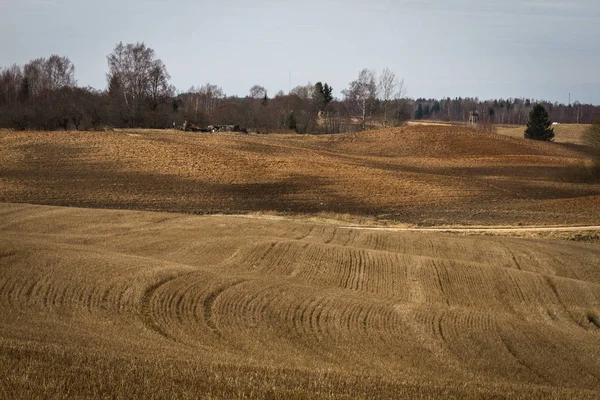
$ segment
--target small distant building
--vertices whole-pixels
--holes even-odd
[[[471,124],[478,124],[479,122],[479,115],[478,111],[471,111],[469,114],[469,118],[468,123]]]

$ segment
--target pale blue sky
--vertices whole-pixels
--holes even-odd
[[[107,56],[119,41],[126,43],[146,42],[165,63],[178,91],[209,82],[221,86],[228,95],[246,95],[253,84],[264,85],[272,96],[279,90],[288,91],[288,72],[292,70],[292,86],[319,81],[331,83],[337,97],[363,67],[380,71],[387,66],[405,80],[409,97],[443,97],[472,96],[480,99],[522,97],[567,102],[570,91],[572,100],[600,104],[600,0],[502,0],[458,0],[288,1],[260,0],[251,1],[127,0],[0,0],[0,66],[26,62],[34,58],[56,54],[67,56],[75,63],[78,84],[104,89],[106,85]]]

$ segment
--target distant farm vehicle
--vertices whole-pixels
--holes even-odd
[[[231,132],[248,133],[246,129],[242,128],[238,125],[210,125],[205,128],[202,128],[194,124],[190,123],[186,120],[183,125],[180,129],[187,132]]]

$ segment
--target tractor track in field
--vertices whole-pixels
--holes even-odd
[[[403,232],[435,232],[464,233],[507,233],[530,232],[567,232],[590,231],[600,230],[600,225],[584,226],[564,226],[550,227],[546,226],[542,227],[454,227],[450,228],[440,227],[429,227],[425,228],[413,227],[386,227],[351,225],[349,226],[340,226],[337,228],[344,229],[369,230],[376,231]]]

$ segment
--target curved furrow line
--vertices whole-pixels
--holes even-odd
[[[371,254],[371,252],[361,250],[358,253],[358,267],[356,277],[356,282],[355,291],[366,291],[366,288],[368,288],[369,278],[369,267],[371,266],[369,254]]]
[[[522,359],[514,345],[503,334],[501,329],[499,332],[499,338],[505,350],[514,361],[517,367],[516,375],[521,376],[525,376],[529,375],[533,377],[528,380],[538,381],[544,383],[552,383],[542,375],[535,370],[526,360]]]
[[[309,310],[308,314],[306,318],[306,323],[310,336],[314,338],[318,341],[323,341],[325,338],[325,332],[322,325],[322,316],[325,305],[329,303],[328,298],[323,295],[317,295],[309,304]]]
[[[426,363],[437,364],[442,364],[445,369],[451,370],[460,376],[471,376],[471,372],[449,348],[448,343],[451,333],[451,328],[447,326],[445,316],[447,312],[447,308],[437,308],[421,305],[414,307],[409,305],[401,306],[396,305],[395,310],[406,329],[408,329],[411,338],[424,350],[423,357],[428,357]]]
[[[489,268],[457,264],[452,261],[428,263],[420,268],[420,277],[412,274],[412,279],[406,274],[406,279],[395,281],[395,275],[390,279],[390,273],[385,265],[388,261],[393,269],[406,271],[406,265],[418,260],[420,265],[424,260],[401,259],[405,256],[391,253],[366,252],[341,248],[328,248],[324,251],[318,249],[319,245],[311,244],[304,249],[297,244],[291,253],[281,253],[281,257],[294,259],[287,264],[293,269],[292,275],[297,279],[322,285],[334,284],[335,286],[387,296],[389,294],[403,299],[410,289],[414,298],[419,291],[414,289],[425,283],[428,287],[429,301],[438,302],[451,298],[454,303],[461,305],[472,305],[479,308],[486,306],[503,307],[507,304],[523,305],[524,304],[539,304],[539,286],[530,282],[535,273],[513,269]],[[268,261],[273,265],[284,262],[279,258]],[[379,285],[375,283],[379,278],[385,283]],[[494,278],[501,271],[500,279]],[[388,290],[381,288],[390,286]],[[315,271],[325,271],[320,274]]]
[[[473,312],[469,309],[449,309],[439,321],[439,329],[443,334],[446,347],[453,357],[461,363],[465,369],[473,373],[491,376],[504,376],[509,380],[515,368],[514,359],[507,359],[501,356],[505,350],[499,334],[495,316],[482,312]]]
[[[327,322],[324,316],[329,308],[331,308],[331,302],[332,300],[328,297],[323,296],[317,300],[317,303],[313,309],[313,311],[310,316],[312,329],[316,336],[319,341],[324,341],[329,335],[327,328]]]
[[[443,322],[446,315],[446,312],[442,312],[437,314],[436,315],[433,322],[433,329],[434,335],[442,341],[444,346],[446,347],[447,345],[447,340],[445,335],[444,334],[444,322]]]
[[[336,238],[338,234],[339,230],[338,229],[334,227],[335,228],[330,229],[327,236],[323,235],[324,237],[323,243],[325,244],[329,244],[333,242]],[[326,233],[328,232],[323,232]]]
[[[17,307],[15,306],[21,305],[18,297],[19,293],[19,278],[15,278],[11,280],[8,280],[4,288],[4,292],[3,296],[6,300],[7,304],[12,307]]]
[[[293,235],[295,240],[300,240],[298,241],[304,240],[308,237],[312,235],[312,234],[316,228],[316,225],[310,225],[309,227],[305,226],[301,226],[297,227],[293,230],[292,235]],[[298,234],[296,234],[297,231],[302,231]]]
[[[360,251],[355,249],[351,249],[353,250],[347,252],[347,256],[349,257],[348,262],[348,280],[344,288],[350,290],[356,290],[358,283],[358,274],[360,270]]]
[[[215,303],[218,299],[221,294],[230,289],[244,282],[244,280],[237,280],[224,285],[209,293],[204,299],[202,303],[202,307],[204,320],[205,324],[212,330],[214,334],[220,337],[222,336],[217,323],[214,318],[215,313],[213,309]]]
[[[40,305],[44,308],[53,308],[56,304],[56,300],[60,286],[68,283],[66,282],[61,282],[57,285],[50,281],[43,287],[46,290],[40,291],[42,304]],[[37,303],[34,299],[31,303]]]
[[[406,333],[403,328],[401,320],[395,310],[395,306],[391,303],[384,302],[382,303],[373,303],[367,309],[367,322],[368,338],[378,338],[378,341],[383,349],[387,349],[391,346],[395,346],[406,342]]]
[[[367,335],[367,317],[368,313],[365,309],[365,307],[370,307],[361,303],[353,302],[352,305],[349,317],[350,325],[350,331],[356,336],[363,336]]]
[[[546,276],[545,279],[548,286],[556,298],[556,301],[564,307],[567,308],[574,306],[579,306],[586,305],[589,307],[600,307],[600,285],[596,284],[596,283],[570,279],[560,278],[553,276]]]
[[[326,262],[327,258],[325,254],[327,249],[307,242],[303,247],[302,251],[297,255],[295,260],[288,261],[295,264],[293,276],[297,279],[309,282],[321,282],[324,275],[328,272],[329,266]]]
[[[423,263],[422,267],[418,270],[419,273],[418,278],[423,288],[423,292],[425,297],[425,302],[430,303],[439,303],[443,302],[443,294],[441,291],[440,284],[436,269],[434,260],[430,260],[430,261]]]
[[[176,306],[177,317],[180,328],[190,330],[196,335],[201,327],[207,327],[204,321],[204,314],[203,303],[207,293],[211,290],[214,285],[213,280],[216,278],[209,275],[208,277],[197,277],[188,279],[188,283],[179,290]]]
[[[512,320],[502,319],[498,320],[498,327],[501,344],[515,362],[531,373],[540,381],[547,382],[557,385],[566,379],[583,388],[597,388],[600,383],[600,366],[597,361],[600,356],[600,351],[597,346],[598,336],[593,334],[589,335],[577,335],[577,342],[570,340],[575,333],[576,327],[567,325],[560,321],[552,321],[544,323],[540,326],[540,322],[534,321],[520,320],[513,318]],[[560,362],[540,362],[540,359],[560,360]]]
[[[258,259],[253,261],[253,269],[262,273],[267,274],[273,273],[276,274],[279,272],[277,267],[280,265],[282,257],[290,246],[290,242],[273,242],[268,250]]]
[[[270,254],[272,255],[269,266],[267,266],[264,272],[267,273],[289,276],[293,275],[297,267],[297,260],[299,256],[303,251],[304,244],[293,242],[288,242],[286,243],[279,243],[276,249]]]
[[[294,317],[294,323],[295,329],[303,339],[303,340],[307,341],[312,339],[316,336],[312,325],[311,316],[314,311],[315,305],[318,301],[318,298],[314,295],[305,296],[301,301]]]
[[[4,291],[3,296],[8,304],[13,307],[23,305],[21,299],[21,293],[23,288],[26,284],[21,277],[13,277],[13,279],[9,279],[4,287]]]
[[[361,250],[354,250],[349,253],[350,257],[350,284],[346,288],[354,291],[358,291],[361,283],[361,277],[363,266],[363,255]]]
[[[339,282],[338,286],[342,288],[349,288],[350,281],[352,274],[352,265],[351,263],[352,259],[350,259],[348,263],[345,258],[345,253],[339,252],[340,256],[338,262],[336,265],[338,271],[337,275],[339,276]]]
[[[169,311],[168,320],[165,318],[165,325],[169,324],[173,331],[184,331],[196,334],[203,332],[200,328],[206,325],[204,320],[205,310],[203,306],[206,296],[213,288],[212,276],[198,276],[194,274],[187,277],[185,283],[180,280],[171,282],[173,288],[165,286],[163,290],[172,292],[171,299],[171,304],[167,306]]]
[[[507,279],[498,281],[498,288],[501,294],[505,293],[511,297],[516,299],[518,303],[523,304],[531,302],[531,293],[523,289],[525,285],[520,279],[525,277],[528,278],[530,277],[520,273],[516,273],[509,269],[505,269],[500,271],[499,272]]]
[[[219,302],[219,307],[214,309],[213,313],[219,317],[221,335],[231,338],[238,335],[244,336],[248,330],[254,330],[262,328],[269,328],[267,322],[263,323],[263,318],[266,314],[265,305],[271,302],[273,288],[278,288],[271,283],[269,283],[263,286],[252,280],[248,280],[231,286],[236,286],[236,290],[229,290],[226,295],[222,295]]]
[[[12,290],[12,289],[9,290],[10,285],[9,287],[10,282],[8,277],[0,277],[0,302],[1,302],[6,299],[10,294]]]
[[[387,289],[384,293],[394,300],[407,300],[409,295],[409,273],[410,263],[405,263],[399,255],[391,255],[388,259],[389,271],[389,275],[381,275],[380,280],[386,284]]]
[[[434,262],[432,266],[434,271],[437,288],[439,289],[440,300],[445,303],[449,305],[449,300],[451,297],[448,293],[449,280],[446,268],[440,263]]]
[[[180,342],[184,342],[185,332],[201,326],[203,322],[196,320],[194,313],[196,309],[194,304],[202,303],[204,290],[210,281],[206,281],[198,272],[194,271],[168,277],[153,285],[145,292],[141,302],[144,313],[151,316],[151,320],[146,319],[152,329],[160,333],[165,337]]]
[[[407,268],[407,280],[409,292],[408,296],[409,302],[414,303],[421,304],[427,302],[427,297],[423,283],[422,285],[421,272],[423,266],[418,263]]]
[[[510,255],[511,260],[513,264],[518,270],[522,270],[521,264],[520,263],[517,259],[516,254],[516,252],[507,247],[506,249],[508,254]]]
[[[240,247],[230,256],[218,265],[239,268],[237,267],[244,266],[250,268],[256,268],[268,255],[271,252],[278,242],[271,240],[258,240],[254,242],[247,243]]]
[[[144,324],[150,329],[166,339],[175,340],[161,325],[157,320],[156,314],[156,302],[153,298],[158,289],[169,282],[178,278],[178,276],[168,276],[149,286],[143,293],[140,299],[140,316]]]
[[[281,312],[280,305],[283,303],[281,298],[286,290],[282,285],[265,285],[265,286],[262,292],[256,296],[256,300],[262,300],[260,301],[256,301],[253,325],[250,327],[257,327],[261,325],[267,330],[271,332],[280,329],[280,323],[285,321]]]
[[[294,318],[296,323],[296,328],[300,335],[304,339],[308,339],[309,337],[310,330],[307,316],[310,314],[311,304],[315,299],[312,297],[305,297],[299,305],[298,309],[299,311]]]
[[[346,236],[343,240],[342,246],[346,247],[350,246],[350,242],[351,244],[355,238],[357,234],[356,231],[352,230],[351,230],[344,235]],[[336,229],[336,236],[340,230]]]

